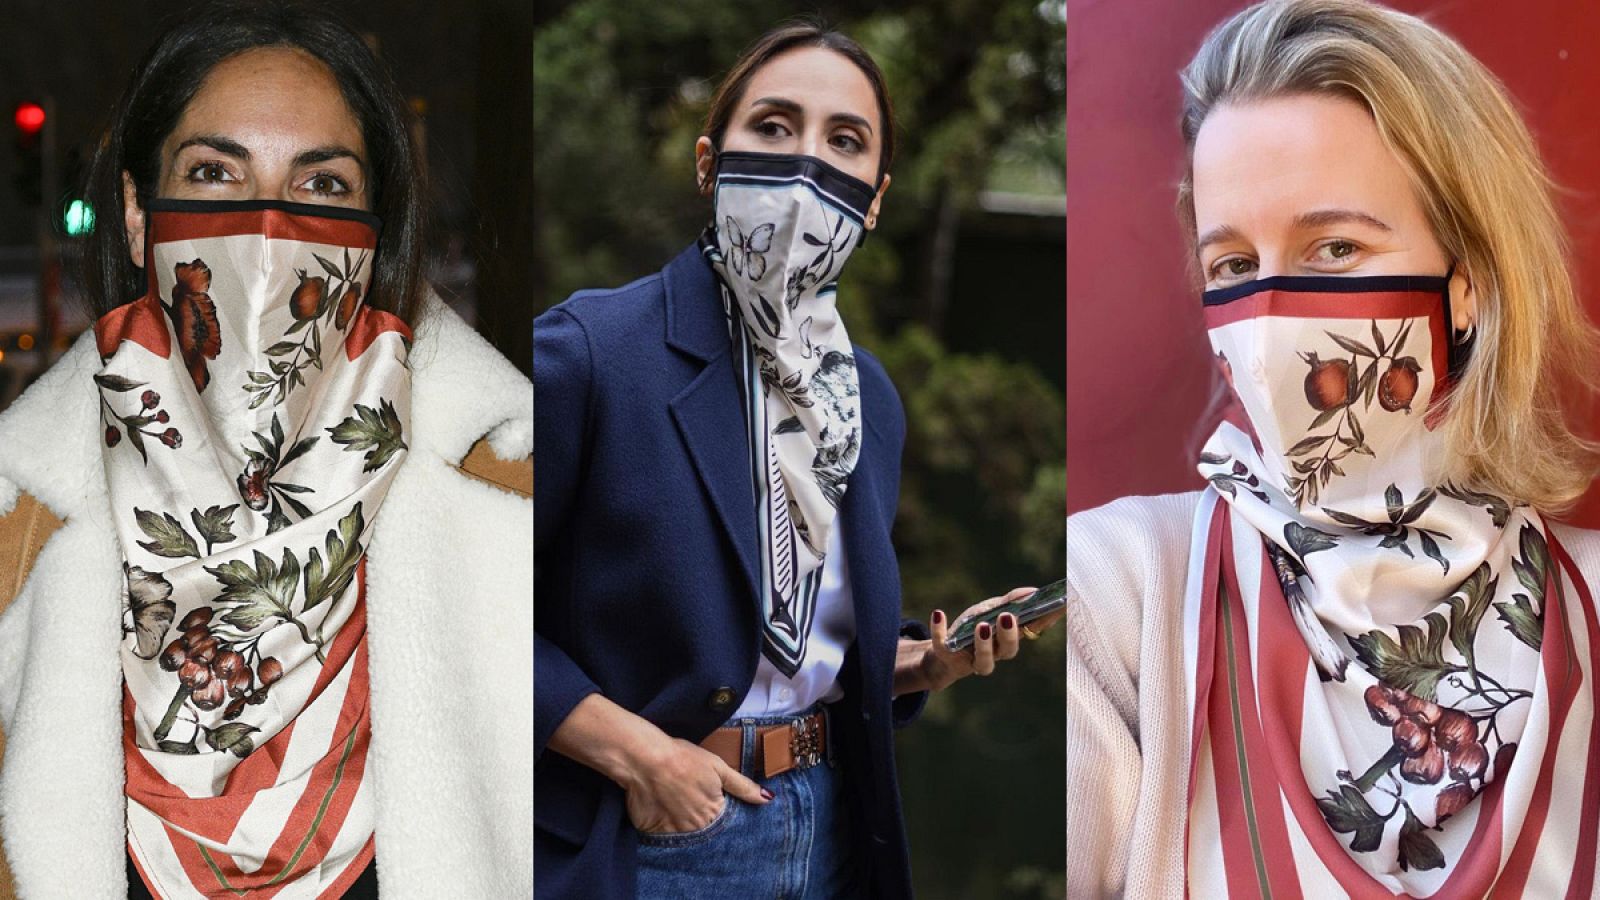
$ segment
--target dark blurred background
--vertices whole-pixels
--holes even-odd
[[[692,152],[712,90],[746,44],[787,17],[811,13],[860,40],[884,69],[897,115],[899,145],[879,227],[846,268],[839,299],[853,340],[880,355],[902,395],[909,425],[897,533],[907,615],[925,616],[935,605],[951,612],[1017,584],[1045,584],[1062,575],[1064,475],[1065,7],[1061,0],[946,0],[802,3],[741,0],[571,0],[541,3],[535,14],[535,303],[540,312],[579,289],[617,286],[657,270],[695,239],[710,217],[709,202],[695,193]],[[1064,892],[1064,659],[1059,627],[989,679],[972,678],[935,697],[922,721],[899,736],[901,773],[918,895],[930,898],[1060,898]]]
[[[436,218],[430,274],[442,295],[524,371],[531,371],[532,262],[531,191],[531,59],[533,11],[528,0],[478,0],[445,4],[418,0],[348,0],[332,3],[387,64],[419,116]],[[171,19],[193,5],[175,0],[80,0],[72,3],[8,0],[0,8],[0,128],[8,132],[0,142],[0,409],[4,408],[36,374],[90,323],[79,302],[70,259],[96,214],[118,216],[121,210],[88,210],[77,191],[83,168],[136,64]]]

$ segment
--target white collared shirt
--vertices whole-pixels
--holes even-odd
[[[833,522],[816,602],[817,607],[804,658],[794,678],[787,677],[761,653],[753,683],[742,704],[731,718],[784,715],[802,712],[817,701],[834,702],[844,695],[838,680],[844,657],[855,637],[856,625],[848,566],[841,537],[843,525],[841,515]]]

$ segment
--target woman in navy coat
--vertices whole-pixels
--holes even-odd
[[[718,92],[696,153],[701,185],[714,198],[716,225],[660,272],[616,290],[579,292],[535,322],[536,528],[535,895],[544,898],[632,898],[638,896],[910,897],[910,870],[893,757],[893,729],[916,718],[928,692],[1017,653],[1020,627],[1010,615],[980,629],[974,650],[955,653],[943,647],[946,619],[936,611],[929,628],[901,618],[900,582],[891,536],[906,429],[901,402],[878,360],[846,339],[831,299],[837,265],[876,219],[894,141],[882,76],[864,50],[844,36],[802,24],[772,31],[745,52]],[[802,517],[811,483],[763,477],[798,437],[831,512]],[[783,579],[809,549],[817,567],[810,576]],[[796,413],[763,431],[766,408]],[[768,459],[751,447],[778,447]]]

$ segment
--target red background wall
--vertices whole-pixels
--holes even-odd
[[[1246,4],[1237,0],[1070,0],[1068,33],[1068,382],[1068,512],[1097,506],[1120,496],[1190,490],[1202,485],[1193,463],[1210,424],[1202,421],[1211,393],[1212,370],[1197,297],[1185,274],[1186,241],[1176,222],[1173,193],[1183,166],[1178,75],[1210,28]],[[1532,129],[1554,178],[1567,190],[1561,202],[1573,243],[1578,289],[1592,317],[1600,321],[1600,92],[1600,4],[1549,0],[1508,5],[1490,0],[1391,3],[1429,20],[1460,41],[1506,84]],[[1600,528],[1600,490],[1593,487],[1571,520]]]

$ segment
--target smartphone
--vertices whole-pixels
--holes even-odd
[[[983,613],[961,621],[946,639],[946,646],[952,650],[962,650],[974,643],[977,627],[986,622],[992,625],[1005,613],[1011,613],[1016,617],[1019,627],[1027,625],[1065,606],[1066,579],[1062,579],[1021,598],[1002,604]]]

